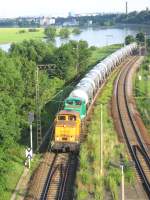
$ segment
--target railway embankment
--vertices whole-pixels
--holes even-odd
[[[148,132],[149,138],[150,136],[150,98],[150,59],[149,55],[147,55],[144,60],[140,68],[137,69],[137,72],[134,77],[133,82],[134,98],[135,106],[137,110],[136,112],[136,116],[139,118],[139,122],[140,124],[144,124],[144,126],[142,125],[144,132]],[[141,118],[142,120],[142,121],[140,120]],[[146,129],[148,130],[145,130]],[[150,146],[149,147],[150,149]]]
[[[126,144],[129,159],[133,162],[133,170],[135,167],[136,177],[136,181],[134,186],[138,192],[136,195],[131,198],[130,193],[130,192],[125,193],[127,199],[132,198],[130,199],[148,199],[149,195],[149,190],[150,190],[149,186],[150,178],[149,174],[150,170],[149,157],[148,149],[149,139],[146,135],[146,133],[141,125],[139,116],[137,116],[137,111],[135,106],[135,102],[133,96],[133,87],[132,82],[133,76],[138,68],[140,67],[144,57],[140,57],[136,57],[130,62],[125,65],[118,77],[115,83],[113,99],[113,103],[112,110],[114,119],[114,123],[120,140],[121,142]]]
[[[113,123],[111,115],[111,100],[113,88],[113,83],[116,78],[119,71],[115,71],[112,76],[108,80],[106,86],[102,90],[99,96],[94,107],[94,111],[92,115],[90,123],[87,130],[88,134],[86,142],[82,145],[80,153],[80,158],[79,170],[77,174],[76,186],[77,184],[76,193],[77,199],[81,200],[88,199],[119,199],[119,193],[121,181],[121,170],[117,168],[112,167],[109,163],[118,163],[120,159],[120,154],[123,154],[125,162],[128,163],[128,159],[126,151],[124,145],[118,142],[117,135]],[[100,144],[100,133],[101,127],[100,123],[101,119],[100,117],[101,109],[101,104],[103,104],[103,147],[104,145],[103,152],[104,157],[103,164],[103,175],[100,174],[101,169]],[[125,170],[125,181],[127,185],[134,185],[134,174],[133,169],[129,168]]]

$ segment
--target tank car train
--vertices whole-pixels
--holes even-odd
[[[130,55],[137,49],[137,45],[136,43],[132,43],[132,44],[126,46],[118,50],[106,58],[95,66],[86,74],[84,78],[81,79],[74,89],[65,100],[64,105],[64,109],[59,112],[56,117],[55,122],[54,136],[52,141],[51,144],[51,148],[52,150],[69,151],[75,151],[79,149],[80,141],[81,124],[84,119],[85,119],[88,108],[92,101],[96,93],[102,84],[106,79],[113,69],[119,65],[126,57]]]

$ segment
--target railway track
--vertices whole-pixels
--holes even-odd
[[[77,157],[74,155],[70,153],[63,153],[59,154],[55,153],[57,154],[53,154],[53,159],[50,166],[44,185],[43,189],[40,195],[40,200],[54,200],[52,199],[59,200],[66,200],[73,199],[73,188],[71,191],[70,187],[72,183],[72,185],[74,184],[73,182],[75,174],[74,171],[77,165]]]
[[[144,142],[142,138],[142,134],[139,129],[137,124],[133,116],[132,110],[130,106],[129,89],[131,83],[129,83],[128,76],[130,72],[131,67],[139,60],[139,57],[133,57],[124,67],[121,71],[116,82],[114,92],[114,97],[113,104],[115,108],[113,108],[113,112],[118,113],[116,114],[115,115],[115,120],[117,128],[120,131],[124,138],[126,142],[130,155],[135,164],[135,167],[138,173],[141,182],[146,192],[148,197],[150,198],[150,160],[147,147]]]

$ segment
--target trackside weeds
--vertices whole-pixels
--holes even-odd
[[[121,177],[121,170],[110,166],[110,161],[115,162],[119,162],[120,154],[125,155],[125,159],[127,163],[127,156],[125,150],[124,145],[118,143],[117,135],[114,129],[113,122],[111,116],[111,111],[110,104],[112,95],[113,87],[113,83],[117,75],[117,72],[114,72],[113,74],[102,91],[100,96],[97,101],[95,106],[94,111],[91,122],[88,127],[88,132],[87,141],[82,145],[80,153],[80,163],[79,170],[77,174],[77,178],[76,185],[77,185],[76,192],[77,199],[80,200],[90,199],[97,200],[101,200],[105,199],[106,195],[112,195],[113,199],[118,200],[120,196],[118,196]],[[103,151],[104,159],[103,176],[100,175],[100,118],[101,104],[103,104],[103,121],[104,147]],[[125,171],[125,178],[126,184],[134,184],[134,172],[130,168]]]

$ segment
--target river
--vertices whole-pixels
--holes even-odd
[[[150,28],[149,26],[139,25],[126,25],[128,26],[122,25],[117,25],[119,26],[111,27],[98,27],[94,28],[90,27],[82,30],[81,34],[77,35],[70,35],[69,39],[65,39],[63,40],[58,37],[56,38],[56,42],[55,42],[58,47],[62,44],[67,42],[70,40],[86,40],[90,46],[94,45],[95,46],[100,47],[112,44],[123,43],[126,36],[130,34],[135,36],[138,32],[142,31],[149,35],[150,33]],[[0,46],[3,50],[8,51],[10,46],[10,44],[1,44]]]

